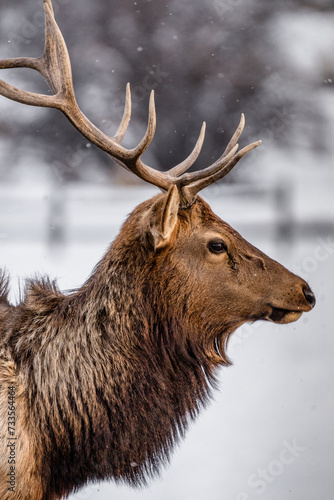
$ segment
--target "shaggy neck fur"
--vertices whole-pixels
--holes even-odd
[[[154,258],[150,264],[150,254],[135,236],[124,239],[130,243],[126,248],[122,234],[97,267],[91,277],[79,291],[65,296],[52,284],[46,281],[30,282],[23,303],[16,307],[17,324],[13,324],[7,339],[21,381],[25,388],[28,413],[27,432],[36,439],[36,423],[40,423],[34,450],[44,474],[42,483],[45,487],[45,499],[69,492],[88,481],[110,477],[138,485],[158,471],[161,464],[168,461],[171,448],[184,434],[189,420],[194,418],[209,396],[210,386],[214,385],[213,366],[196,338],[192,342],[192,334],[186,321],[187,309],[175,311],[176,304],[167,304],[162,298],[169,283],[156,283]]]

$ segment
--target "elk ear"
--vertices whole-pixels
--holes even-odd
[[[161,201],[158,206],[152,208],[154,215],[151,221],[150,231],[154,247],[156,249],[162,248],[168,244],[177,222],[180,199],[178,188],[174,185],[168,192],[161,207]]]

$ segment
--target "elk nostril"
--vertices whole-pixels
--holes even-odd
[[[312,308],[315,306],[316,300],[314,295],[310,288],[307,286],[306,285],[303,289],[303,292],[306,299],[311,308]]]

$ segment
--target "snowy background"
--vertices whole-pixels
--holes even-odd
[[[319,0],[274,2],[252,1],[119,2],[85,1],[79,4],[69,0],[57,0],[59,22],[64,31],[77,68],[76,84],[87,114],[112,132],[117,126],[125,84],[129,80],[135,90],[135,119],[128,138],[131,145],[138,141],[145,127],[149,82],[155,88],[157,80],[148,80],[146,67],[169,74],[157,85],[158,131],[146,161],[165,168],[181,160],[191,148],[202,119],[208,122],[208,137],[198,166],[207,165],[213,155],[218,156],[243,110],[246,114],[245,141],[260,138],[264,144],[240,163],[230,177],[202,193],[214,211],[252,243],[309,281],[318,301],[315,309],[293,324],[280,326],[263,323],[243,327],[235,333],[228,350],[234,366],[220,371],[221,385],[210,407],[204,411],[174,455],[171,465],[145,490],[135,490],[110,483],[90,486],[70,499],[165,500],[186,498],[216,500],[330,500],[333,495],[334,347],[331,313],[334,305],[334,85],[334,9],[332,2]],[[22,279],[37,272],[57,277],[62,289],[76,288],[84,281],[118,231],[127,214],[140,202],[157,192],[114,169],[68,126],[60,114],[26,107],[0,99],[0,262],[12,275],[12,300],[17,300]],[[10,1],[0,1],[0,57],[37,53],[43,42],[39,16],[40,0]],[[24,87],[27,73],[10,75],[11,80]],[[29,80],[30,89],[40,84]]]

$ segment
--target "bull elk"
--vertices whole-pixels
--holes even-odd
[[[48,83],[54,95],[43,95],[20,90],[0,80],[0,94],[20,103],[59,109],[86,138],[111,156],[119,164],[143,180],[156,186],[163,192],[138,206],[130,215],[117,237],[84,285],[76,291],[64,295],[48,278],[28,281],[22,302],[15,306],[8,302],[8,278],[2,273],[0,283],[0,494],[1,500],[51,500],[63,498],[88,482],[111,478],[135,485],[142,484],[168,460],[172,447],[184,434],[188,425],[211,395],[217,367],[230,364],[225,350],[229,337],[236,328],[248,321],[267,320],[282,324],[294,321],[315,305],[315,297],[306,282],[247,242],[233,229],[213,213],[207,203],[198,196],[199,191],[225,176],[244,155],[261,143],[255,142],[238,151],[237,143],[244,126],[244,116],[221,157],[209,167],[190,173],[186,173],[199,154],[204,138],[204,124],[194,149],[187,159],[166,172],[158,171],[143,163],[141,157],[153,138],[156,118],[153,95],[150,99],[148,125],[144,137],[134,149],[126,149],[120,144],[130,120],[131,107],[130,90],[127,85],[124,115],[115,137],[110,138],[92,124],[80,110],[74,95],[70,62],[65,42],[54,18],[51,0],[44,0],[45,20],[45,50],[40,58],[14,58],[0,61],[0,69],[24,67],[38,70]]]

